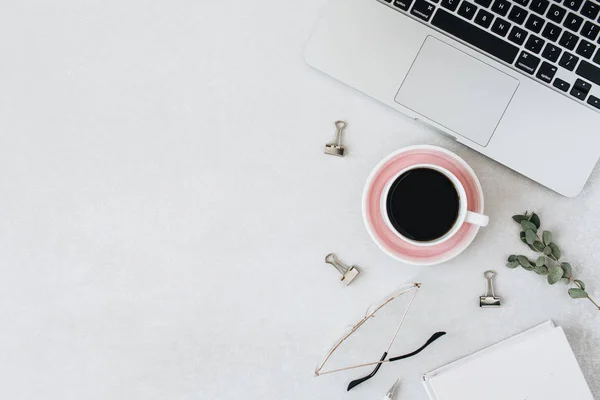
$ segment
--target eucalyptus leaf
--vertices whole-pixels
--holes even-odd
[[[540,256],[536,261],[536,266],[544,266],[546,261],[546,258],[544,256]]]
[[[520,224],[522,220],[528,220],[529,218],[528,216],[522,215],[515,215],[511,218],[515,221]]]
[[[521,266],[528,268],[533,266],[532,265],[528,258],[524,256],[520,255],[516,257]]]
[[[562,265],[561,266],[565,272],[564,273],[564,277],[569,278],[572,276],[572,268],[570,264],[565,262],[560,264]]]
[[[543,242],[545,245],[549,245],[552,241],[552,233],[549,231],[544,231],[542,236]]]
[[[539,275],[548,275],[549,271],[547,267],[545,266],[538,266],[533,270]]]
[[[527,220],[525,220],[521,221],[521,223],[522,228],[526,231],[529,230],[531,230],[535,232],[537,231],[537,226],[531,222]]]
[[[539,229],[541,224],[541,222],[539,217],[534,211],[531,216],[529,220],[531,222],[535,225],[537,229]]]
[[[528,229],[525,233],[526,233],[526,242],[531,245],[537,240],[537,236],[535,232],[532,230]]]
[[[549,284],[554,285],[560,281],[571,287],[568,291],[570,296],[575,299],[588,298],[600,311],[600,308],[594,299],[591,298],[586,291],[585,283],[581,280],[573,279],[573,267],[568,263],[559,261],[562,256],[561,251],[557,244],[553,242],[553,234],[549,231],[541,231],[540,227],[541,223],[540,218],[536,213],[526,213],[512,216],[512,219],[518,223],[522,228],[519,234],[520,240],[530,248],[533,252],[537,252],[538,256],[535,262],[523,255],[509,255],[506,267],[513,269],[519,266],[528,271],[534,271],[537,275],[547,276],[547,280]],[[538,228],[540,233],[538,237]]]
[[[556,284],[563,277],[564,271],[560,266],[555,266],[549,269],[548,278],[548,283],[552,285]]]
[[[524,231],[520,232],[520,238],[523,243],[527,244],[526,239],[526,235]]]
[[[552,252],[552,254],[556,259],[560,259],[561,257],[561,252],[558,246],[554,243],[550,243],[549,246],[551,248]]]
[[[571,298],[576,299],[588,298],[588,295],[586,291],[582,289],[573,288],[568,290],[568,292]]]
[[[578,284],[581,288],[581,289],[585,290],[586,288],[585,283],[583,281],[579,280],[578,281],[577,279],[573,281]]]

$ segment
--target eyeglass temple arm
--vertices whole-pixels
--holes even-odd
[[[364,377],[354,380],[350,382],[347,388],[347,391],[349,391],[353,388],[366,381],[372,378],[378,371],[382,364],[383,363],[379,363],[370,374]],[[380,362],[385,360],[385,357],[386,359],[388,353],[384,352],[380,360]]]
[[[391,358],[387,361],[391,362],[399,360],[408,358],[418,354],[438,339],[447,334],[444,332],[435,332],[429,339],[425,344],[418,349],[410,353],[403,355]],[[385,352],[380,360],[380,362],[370,374],[364,377],[351,381],[348,386],[347,390],[349,391],[353,388],[366,381],[372,378],[378,371],[381,366],[381,362],[384,361],[387,356],[387,352]]]
[[[391,358],[388,360],[391,362],[411,357],[418,354],[435,341],[445,335],[446,335],[446,332],[436,332],[436,333],[432,335],[430,339],[420,348],[416,350],[413,352],[403,355]]]

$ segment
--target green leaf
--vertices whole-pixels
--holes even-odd
[[[520,235],[521,241],[525,244],[533,251],[537,251],[533,246],[527,243],[525,236],[525,232],[521,232]]]
[[[535,232],[537,231],[537,226],[535,225],[531,222],[527,220],[524,220],[520,222],[522,227],[525,231],[530,230],[531,230]]]
[[[550,246],[546,246],[543,251],[544,254],[547,255],[548,255],[552,254],[552,250]]]
[[[563,263],[561,263],[561,267],[562,267],[564,271],[564,276],[562,277],[570,278],[572,275],[572,268],[570,264],[565,262]]]
[[[582,289],[573,288],[568,290],[568,292],[571,298],[576,299],[588,298],[588,295],[586,291]]]
[[[567,278],[563,277],[562,279],[561,277],[561,282],[567,285],[569,285],[571,282],[569,278]]]
[[[538,266],[533,270],[539,275],[548,275],[549,271],[547,267],[545,266]]]
[[[515,261],[517,260],[517,256],[515,255],[511,255],[508,257],[508,261],[511,262]]]
[[[573,281],[578,284],[581,288],[581,289],[585,290],[586,288],[585,283],[583,281],[579,280],[578,281],[577,279]]]
[[[558,246],[554,243],[550,243],[549,246],[551,248],[552,252],[552,254],[556,259],[560,259],[561,257],[561,252]]]
[[[533,243],[532,247],[536,250],[535,251],[539,252],[543,252],[545,245],[544,247],[543,243],[538,240],[537,240]]]
[[[532,265],[528,258],[524,256],[520,255],[516,257],[521,266],[526,267],[532,267]]]
[[[535,232],[532,230],[528,229],[525,233],[526,233],[526,242],[531,245],[537,240],[537,236]]]
[[[544,256],[540,256],[536,261],[536,266],[544,266],[545,264],[546,258]]]
[[[518,260],[513,260],[515,261],[511,261],[506,264],[507,267],[512,269],[517,268],[520,264]]]
[[[564,271],[560,266],[556,266],[549,269],[548,278],[548,283],[552,285],[556,284],[563,277]]]
[[[543,237],[542,237],[544,245],[549,245],[552,241],[552,233],[549,231],[544,231],[543,233]]]
[[[535,225],[537,229],[539,229],[541,224],[541,222],[539,217],[534,211],[531,216],[529,220],[531,222]]]
[[[511,218],[515,221],[520,224],[522,220],[528,220],[529,218],[528,216],[522,215],[515,215]]]

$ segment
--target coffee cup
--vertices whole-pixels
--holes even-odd
[[[465,189],[459,179],[445,168],[431,164],[415,164],[400,171],[387,182],[381,194],[381,212],[383,219],[392,232],[405,241],[417,246],[432,246],[445,242],[456,234],[464,224],[473,224],[482,227],[488,226],[489,218],[485,215],[473,212],[468,210],[468,201]]]

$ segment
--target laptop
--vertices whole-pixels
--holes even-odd
[[[330,76],[411,117],[565,196],[573,197],[581,192],[600,156],[600,3],[592,0],[331,0],[315,29],[305,51],[305,58],[308,64]]]

